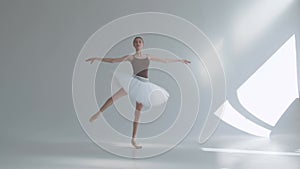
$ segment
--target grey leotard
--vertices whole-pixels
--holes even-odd
[[[137,76],[142,76],[140,77],[148,78],[148,69],[150,62],[149,58],[148,57],[147,55],[146,58],[139,59],[134,56],[133,55],[133,59],[130,61],[133,69],[133,73]]]

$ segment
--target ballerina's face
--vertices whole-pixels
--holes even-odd
[[[135,46],[136,51],[140,51],[143,47],[144,45],[143,40],[140,38],[136,38],[133,43],[134,48]]]

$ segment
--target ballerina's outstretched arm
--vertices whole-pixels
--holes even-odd
[[[179,62],[187,64],[192,63],[188,60],[184,59],[176,59],[166,58],[162,58],[154,56],[149,56],[149,59],[156,62],[166,63],[170,63]]]
[[[91,64],[95,61],[97,60],[103,62],[114,63],[126,61],[130,58],[130,55],[128,55],[118,58],[103,58],[95,57],[84,60],[87,62],[90,62]]]

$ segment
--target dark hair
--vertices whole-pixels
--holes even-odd
[[[136,39],[141,39],[144,44],[144,41],[142,37],[138,36],[134,38],[133,43],[134,43]]]

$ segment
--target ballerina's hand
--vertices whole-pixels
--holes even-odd
[[[183,63],[187,64],[191,63],[189,60],[183,59],[182,62]]]
[[[98,60],[98,58],[90,58],[85,60],[86,62],[90,62],[91,65],[95,60]]]

